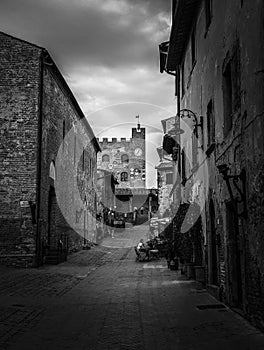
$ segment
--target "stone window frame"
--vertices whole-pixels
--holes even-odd
[[[102,157],[102,163],[110,162],[110,156],[107,154],[103,154]],[[108,160],[105,160],[106,159]]]
[[[126,154],[122,154],[121,157],[121,162],[124,163],[128,163],[129,162],[129,158],[128,154],[124,153]]]
[[[128,180],[128,173],[124,171],[125,172],[121,172],[120,177],[120,181],[123,182],[127,182]]]

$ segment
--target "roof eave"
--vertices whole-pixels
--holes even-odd
[[[167,58],[166,67],[166,72],[174,72],[177,70],[177,66],[181,64],[188,40],[192,28],[193,22],[197,14],[197,11],[202,0],[179,0],[175,11],[174,18],[171,30],[170,36],[170,40]]]

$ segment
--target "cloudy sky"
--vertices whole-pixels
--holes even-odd
[[[141,124],[148,126],[148,143],[154,147],[148,147],[148,154],[152,154],[156,151],[154,146],[159,146],[161,141],[161,127],[160,120],[175,114],[174,81],[171,76],[159,73],[159,63],[158,44],[169,39],[171,0],[0,0],[0,30],[46,48],[54,59],[86,116],[96,135],[100,137],[130,137],[131,124],[125,123],[136,123],[135,116],[139,113]],[[157,161],[154,156],[148,161],[152,164]]]

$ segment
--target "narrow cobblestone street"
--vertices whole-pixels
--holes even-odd
[[[115,248],[99,246],[71,255],[66,263],[55,266],[47,266],[37,269],[21,269],[1,268],[1,276],[0,349],[44,349],[123,349],[151,349],[155,350],[188,349],[264,349],[264,335],[248,324],[245,320],[225,306],[217,308],[220,303],[207,293],[200,284],[181,276],[179,272],[168,270],[164,259],[140,263],[135,261],[133,245],[127,248]],[[134,235],[125,231],[130,237],[125,238],[123,234],[123,240],[131,244],[140,235],[145,238],[147,227],[141,226]],[[119,234],[118,243],[122,239]]]

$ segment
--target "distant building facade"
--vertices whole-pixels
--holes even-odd
[[[56,263],[65,259],[68,252],[80,249],[85,239],[93,238],[95,231],[95,222],[89,222],[85,215],[89,211],[96,215],[96,193],[94,183],[97,153],[100,148],[86,119],[67,84],[49,54],[45,49],[0,32],[0,61],[1,75],[0,79],[1,127],[0,162],[0,263],[9,265],[30,266],[39,266],[45,262]],[[67,223],[59,208],[54,184],[57,174],[56,157],[61,144],[66,155],[68,164],[76,164],[78,171],[78,187],[84,203],[84,208],[74,214],[76,224],[84,229],[82,235],[76,233]],[[70,143],[64,138],[69,130],[79,122],[83,133],[93,140],[83,151],[81,159],[76,159],[76,142]],[[69,173],[64,182],[65,190],[64,197],[70,208],[75,200],[73,195],[68,189],[73,176]]]
[[[205,200],[205,210],[201,211],[203,232],[201,239],[206,286],[216,296],[233,307],[240,309],[247,318],[264,330],[264,257],[263,253],[264,191],[264,145],[263,141],[264,127],[263,117],[264,105],[264,77],[263,73],[264,51],[264,2],[236,1],[190,1],[174,0],[172,8],[172,24],[170,41],[160,45],[161,63],[161,70],[175,75],[178,116],[178,125],[187,114],[199,143],[192,143],[192,153],[187,163],[185,157],[188,142],[182,135],[181,148],[174,166],[175,174],[180,169],[179,176],[181,185],[180,202],[185,203],[191,200],[201,206]],[[206,161],[208,168],[208,184],[194,181],[194,175]]]
[[[128,139],[124,138],[117,140],[117,138],[108,139],[104,138],[98,141],[102,150],[101,154],[98,155],[98,169],[104,169],[112,172],[119,183],[116,187],[117,189],[124,188],[145,188],[145,128],[141,128],[139,124],[138,128],[132,128],[132,137]]]
[[[138,209],[144,204],[146,197],[149,193],[146,189],[146,163],[145,128],[140,127],[140,123],[136,128],[132,128],[132,137],[128,139],[124,138],[117,140],[117,138],[107,139],[109,138],[98,139],[99,144],[102,151],[98,156],[97,164],[98,170],[107,170],[111,172],[115,178],[117,182],[115,186],[115,199],[114,206],[116,210],[126,213],[133,212],[134,208]]]

